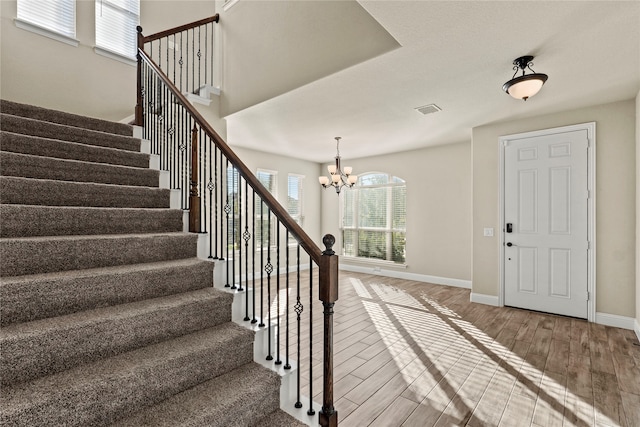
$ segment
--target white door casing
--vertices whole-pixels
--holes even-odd
[[[509,136],[501,138],[502,172],[501,211],[502,215],[501,286],[502,304],[534,310],[565,315],[593,320],[593,221],[593,194],[592,190],[593,160],[589,147],[595,127],[593,123]],[[511,233],[506,227],[511,224]]]

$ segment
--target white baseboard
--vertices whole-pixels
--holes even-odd
[[[635,319],[631,317],[622,316],[604,313],[596,312],[595,323],[602,324],[602,325],[616,327],[624,329],[634,330],[634,324],[637,324]]]
[[[499,297],[497,296],[482,294],[474,293],[472,292],[470,296],[470,300],[471,302],[483,304],[493,306],[499,306]]]
[[[471,281],[467,280],[457,279],[426,275],[393,270],[383,269],[379,267],[363,266],[358,266],[350,264],[340,264],[339,266],[340,270],[350,271],[377,275],[403,279],[430,283],[471,289]]]
[[[637,318],[636,320],[635,318],[634,326],[634,330],[637,337],[640,342],[640,323]]]

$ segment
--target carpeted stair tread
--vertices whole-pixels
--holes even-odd
[[[29,178],[0,176],[0,202],[6,204],[38,205],[51,206],[77,206],[139,208],[169,208],[170,190],[160,188],[89,183]]]
[[[156,404],[176,394],[250,362],[253,354],[253,332],[232,323],[228,322],[211,328],[84,365],[46,377],[4,388],[0,401],[0,425],[23,426],[56,426],[107,425],[132,414],[142,408]]]
[[[65,112],[5,100],[0,100],[0,112],[6,114],[17,116],[26,117],[38,120],[94,130],[126,136],[131,136],[133,131],[132,126],[124,123],[114,122],[96,118],[92,118]]]
[[[233,295],[210,287],[193,291],[130,303],[84,311],[67,315],[7,326],[0,330],[0,345],[3,350],[0,356],[0,376],[3,385],[14,384],[65,370],[83,364],[184,335],[230,321]]]
[[[183,210],[175,209],[112,208],[23,205],[17,205],[1,204],[0,209],[0,215],[3,219],[3,225],[0,231],[0,237],[62,236],[67,235],[91,235],[114,234],[178,232],[183,229]]]
[[[137,152],[140,152],[141,140],[132,136],[117,135],[89,129],[63,125],[17,116],[10,115],[2,113],[0,116],[0,129],[4,131],[38,137],[50,138],[96,146],[108,147]]]
[[[278,409],[278,399],[280,383],[279,375],[255,363],[250,363],[174,396],[156,405],[115,423],[112,427],[144,426],[167,427],[205,426],[210,427],[245,427]]]
[[[2,176],[9,176],[68,181],[102,183],[107,184],[115,184],[133,186],[158,187],[160,172],[156,170],[98,163],[94,163],[14,153],[0,151],[0,164],[2,164]]]
[[[0,278],[0,321],[2,326],[73,313],[84,310],[138,301],[200,289],[212,286],[213,263],[195,258],[179,260],[100,268]]]
[[[145,168],[149,166],[149,155],[144,153],[112,148],[89,145],[81,143],[69,142],[56,139],[25,135],[2,131],[0,133],[0,149],[3,151],[47,157],[111,164],[126,166]]]
[[[279,409],[269,414],[250,427],[304,427],[308,425],[300,421],[289,414],[285,412]]]
[[[73,270],[146,263],[196,257],[198,235],[190,233],[160,233],[155,234],[104,235],[88,236],[64,236],[9,238],[0,239],[0,276],[15,276]]]

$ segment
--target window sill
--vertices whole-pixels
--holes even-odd
[[[21,29],[32,32],[39,35],[64,43],[74,47],[79,47],[79,41],[72,37],[66,35],[38,25],[16,18],[14,21],[16,26]]]
[[[377,259],[363,258],[343,255],[340,257],[340,261],[349,264],[359,264],[368,265],[387,268],[398,269],[405,269],[409,266],[405,263],[398,263],[391,261],[381,260]]]
[[[94,49],[95,53],[102,56],[119,61],[128,65],[135,66],[137,65],[137,59],[135,58],[129,57],[95,45]]]

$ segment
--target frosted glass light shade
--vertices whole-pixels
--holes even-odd
[[[513,79],[507,82],[503,85],[503,90],[516,99],[522,99],[526,101],[529,97],[533,96],[539,92],[548,77],[546,74],[537,73],[521,76]]]
[[[351,175],[352,171],[352,167],[345,167],[344,170],[345,175]]]
[[[350,175],[348,178],[348,180],[349,184],[353,184],[352,185],[356,183],[358,177],[356,176],[358,175]]]
[[[334,183],[338,183],[339,182],[341,178],[340,175],[335,174],[331,176],[331,178]]]
[[[320,176],[319,179],[319,183],[324,186],[325,185],[329,184],[329,178],[325,176]]]
[[[336,173],[336,166],[334,165],[328,165],[327,168],[329,173],[333,175],[334,174]]]

